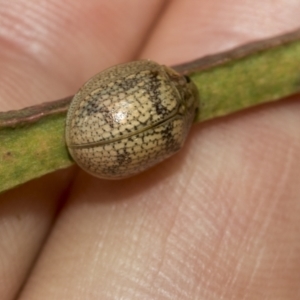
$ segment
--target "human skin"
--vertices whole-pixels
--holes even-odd
[[[214,121],[195,125],[183,150],[162,164],[138,176],[120,181],[107,181],[94,178],[75,167],[48,175],[23,185],[0,196],[0,300],[17,299],[23,300],[74,299],[227,299],[273,299],[300,299],[300,98],[295,97]],[[102,69],[118,63],[140,58],[149,58],[162,64],[171,65],[221,51],[251,40],[272,36],[300,27],[300,2],[296,0],[230,0],[140,1],[134,0],[120,1],[0,0],[0,110],[15,109],[67,96],[73,93],[90,77]]]

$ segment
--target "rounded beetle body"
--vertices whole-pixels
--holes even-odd
[[[91,78],[75,95],[69,107],[66,124],[66,142],[70,153],[76,163],[86,171],[99,178],[120,179],[134,175],[149,168],[167,158],[178,151],[182,146],[193,121],[198,103],[196,87],[185,78],[171,69],[148,60],[142,60],[120,65],[107,69]]]

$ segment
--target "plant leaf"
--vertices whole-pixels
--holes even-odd
[[[205,57],[195,61],[174,67],[177,71],[190,77],[196,83],[200,96],[200,110],[195,122],[203,121],[230,114],[243,109],[267,102],[277,100],[300,92],[300,29],[293,32],[270,39],[253,43],[222,53]],[[30,180],[62,168],[70,166],[73,162],[67,151],[64,138],[64,132],[66,112],[72,97],[38,105],[20,110],[0,113],[0,192],[4,191]]]

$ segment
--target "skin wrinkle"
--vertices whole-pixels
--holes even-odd
[[[192,240],[194,238],[190,239],[188,235],[187,239],[184,238],[184,234],[182,237],[180,233],[176,233],[173,238],[176,238],[177,235],[180,240],[181,241],[176,243],[172,242],[169,246],[169,250],[167,251],[171,254],[172,253],[174,253],[173,257],[176,257],[175,253],[176,253],[175,249],[176,251],[177,247],[179,251],[182,252],[181,244],[183,245],[187,244],[186,243],[189,239]],[[179,228],[181,231],[185,231],[184,224],[189,222],[182,220],[184,218],[182,217],[189,218],[190,212],[189,214],[189,210],[184,207],[184,208],[180,210],[184,211],[186,211],[185,212],[180,219],[180,220],[177,221],[177,228]],[[187,254],[186,252],[186,258],[187,258],[191,255],[189,251]],[[178,232],[180,230],[176,229],[174,229]],[[187,230],[186,232],[188,232],[188,227]]]
[[[151,287],[155,286],[155,280],[156,274],[160,274],[161,267],[164,261],[164,251],[162,251],[162,247],[160,247],[159,251],[152,256],[152,261],[151,258],[150,260],[151,256],[148,258],[150,266],[151,272],[150,271],[148,275],[147,272],[147,270],[143,271],[147,274],[146,276],[142,276],[143,280],[142,284],[144,285],[142,286],[146,286],[151,290],[149,291],[153,292],[153,288]],[[154,265],[153,258],[155,258],[155,262],[156,262]],[[158,253],[163,253],[159,255],[158,254]],[[139,260],[142,261],[142,259]]]
[[[248,175],[252,173],[247,172],[247,169],[249,170],[249,168],[245,167],[244,166],[243,171],[244,177],[243,175],[239,176],[242,178],[241,182],[245,182],[250,180],[252,183],[252,188],[250,194],[248,194],[250,200],[248,204],[252,206],[249,214],[248,210],[247,209],[246,214],[242,214],[240,218],[239,219],[240,214],[238,213],[239,205],[237,205],[233,206],[233,216],[236,216],[236,221],[237,221],[239,225],[244,224],[243,229],[243,235],[247,235],[248,231],[244,231],[248,229],[252,230],[251,229],[251,225],[256,219],[258,220],[260,219],[255,217],[261,210],[263,206],[263,195],[259,195],[261,194],[261,192],[259,188],[260,182],[259,173],[254,179],[254,183],[252,179],[251,181],[251,176]],[[243,198],[243,192],[245,187],[242,184],[239,189],[242,194],[238,197],[235,197],[241,199]],[[230,193],[235,191],[231,189],[227,192]],[[237,249],[238,251],[241,246],[241,243]],[[251,201],[252,198],[254,201]],[[230,186],[233,187],[233,185]],[[260,199],[262,200],[257,200]],[[252,217],[250,216],[253,215]]]
[[[265,235],[265,232],[267,232],[269,223],[268,220],[270,217],[268,216],[271,216],[271,212],[272,211],[268,212],[267,219],[265,221],[263,227],[265,228],[262,228],[259,232],[260,238],[258,235],[258,240],[263,240],[263,236]],[[277,203],[274,203],[273,206],[274,208]],[[256,211],[258,212],[262,210],[258,209]],[[276,249],[279,251],[280,251],[280,249]],[[250,284],[249,285],[250,287]]]
[[[254,277],[255,277],[258,271],[258,269],[261,263],[261,261],[265,251],[264,247],[260,249],[256,258],[255,263],[253,267],[248,280],[244,288],[245,294],[244,292],[244,296],[240,295],[243,297],[242,300],[246,300],[248,297],[248,293],[247,291],[252,284],[253,284]],[[262,297],[262,295],[258,295],[256,296]]]
[[[181,291],[174,282],[172,278],[165,274],[162,270],[163,265],[168,265],[168,260],[165,258],[168,257],[164,254],[170,253],[172,256],[172,253],[176,248],[177,247],[179,247],[179,244],[173,245],[173,248],[172,245],[168,251],[166,246],[170,243],[169,239],[170,239],[172,234],[174,234],[173,232],[176,220],[179,213],[180,209],[184,202],[180,201],[180,203],[177,208],[173,216],[173,220],[169,226],[168,233],[167,231],[164,239],[165,241],[162,246],[165,250],[163,251],[164,255],[163,255],[161,259],[161,263],[160,267],[157,271],[157,275],[161,275],[165,280],[171,287],[170,291],[171,290],[173,289],[174,290],[178,292],[176,293],[180,293]],[[177,270],[177,268],[170,268],[173,269],[173,275]],[[171,253],[170,250],[172,251]]]
[[[179,243],[179,245],[180,245],[180,244]],[[171,248],[172,248],[172,247],[171,246]]]
[[[233,287],[234,289],[234,285],[238,282],[240,275],[242,272],[244,268],[244,257],[241,258],[243,259],[237,260],[237,265],[233,273],[233,277],[231,281],[232,283],[233,284],[229,287],[231,288]],[[225,297],[225,290],[223,294],[222,292],[222,296]],[[226,292],[227,294],[227,291]]]
[[[249,249],[247,249],[247,242],[249,245],[249,241],[245,240],[244,237],[251,233],[252,227],[254,226],[253,223],[255,224],[255,218],[251,217],[247,211],[246,214],[242,214],[240,215],[237,210],[233,212],[233,216],[234,218],[232,223],[236,225],[234,228],[235,231],[237,226],[238,228],[238,234],[234,234],[237,236],[240,236],[242,241],[236,246],[236,251],[237,253],[241,251],[249,252]],[[253,213],[255,214],[259,210],[259,206],[255,206],[254,209]],[[254,247],[253,243],[252,242],[251,246],[252,250]],[[237,260],[237,264],[239,263]],[[234,237],[235,236],[231,237],[234,238]],[[245,249],[244,251],[242,250]],[[243,260],[243,255],[242,258]]]
[[[275,268],[275,264],[281,261],[279,259],[280,255],[280,251],[281,252],[280,250],[283,248],[280,244],[278,247],[278,251],[276,252],[276,256],[272,259],[272,263],[270,263],[269,273],[270,272],[274,272],[278,271],[276,269],[278,268]],[[266,281],[266,283],[267,287],[271,288],[271,282]],[[285,271],[283,268],[282,272],[285,273],[284,271]],[[276,286],[275,288],[279,288],[279,289],[281,288]],[[283,266],[284,267],[285,263]]]
[[[216,261],[220,260],[219,259],[219,256],[221,252],[219,254],[218,250],[222,248],[222,242],[224,241],[226,234],[225,235],[226,226],[228,226],[229,225],[225,225],[223,229],[222,227],[222,232],[219,232],[219,234],[217,242],[213,252],[212,253],[209,260],[208,259],[207,265],[211,265],[212,267],[210,268],[215,269]],[[222,271],[219,266],[218,269],[213,273],[210,275],[214,278],[213,279],[209,277],[207,279],[208,283],[209,281],[214,282],[216,279],[216,283],[213,285],[219,285],[218,281],[222,282],[222,286],[223,286],[225,277],[223,278],[226,273],[226,266],[224,266]],[[223,274],[222,275],[224,269],[225,273],[223,276]],[[225,282],[225,284],[227,280],[226,278]],[[227,224],[227,220],[225,223]]]
[[[169,262],[169,269],[171,272],[174,278],[172,278],[172,282],[175,284],[178,291],[178,298],[185,298],[189,299],[193,294],[192,293],[192,289],[195,285],[195,281],[196,275],[191,268],[191,264],[189,262],[191,259],[191,255],[189,254],[185,256],[184,254],[187,252],[184,248],[184,247],[179,244],[178,243],[177,248],[175,246],[174,252],[174,256],[177,255],[177,266],[176,268],[172,267],[172,262],[173,261]],[[185,271],[185,270],[189,270],[190,274],[190,276],[186,276]],[[182,270],[183,272],[180,271]]]
[[[84,292],[86,291],[93,291],[93,282],[96,274],[97,266],[100,260],[99,258],[102,253],[101,249],[100,251],[102,245],[99,248],[99,244],[103,244],[104,243],[99,242],[97,246],[96,244],[97,250],[93,252],[95,253],[91,264],[90,265],[89,269],[90,271],[88,275],[82,283],[81,286],[82,288],[80,293],[80,288],[79,290],[79,294],[84,294]]]
[[[194,144],[200,144],[200,147],[204,148],[207,146],[207,142],[204,143],[206,132],[202,130],[198,138],[194,133],[191,145],[186,145],[182,152],[183,157],[191,158],[189,159],[185,159],[185,163],[184,168],[182,171],[183,175],[179,178],[182,178],[182,185],[186,184],[184,180],[189,183],[189,187],[185,190],[187,191],[186,198],[188,198],[188,196],[199,199],[203,199],[203,201],[198,201],[200,202],[196,204],[199,209],[200,207],[199,212],[203,211],[206,213],[211,213],[208,211],[207,204],[208,204],[205,200],[207,194],[210,194],[215,187],[215,181],[218,181],[218,172],[214,173],[213,171],[209,174],[205,172],[205,165],[208,164],[208,159],[201,153],[201,160],[200,165],[204,168],[194,168],[194,159],[197,157],[198,153],[192,150]],[[189,170],[191,170],[192,168],[193,176],[201,177],[201,186],[196,182],[191,181],[192,176],[187,175]],[[222,151],[214,162],[218,162],[222,161]],[[189,180],[185,180],[186,176],[189,176]],[[200,135],[203,138],[199,139]],[[206,154],[208,155],[209,150]],[[196,190],[198,192],[193,192]]]
[[[177,282],[181,292],[181,296],[185,296],[185,298],[190,299],[194,295],[193,291],[195,290],[198,285],[197,282],[199,282],[199,269],[202,270],[203,264],[201,260],[197,262],[197,257],[196,255],[197,251],[197,247],[193,247],[193,243],[192,245],[186,249],[183,245],[190,241],[192,237],[183,238],[185,237],[181,238],[181,243],[176,244],[174,240],[172,244],[174,248],[173,255],[174,257],[178,256],[177,261],[178,266],[176,269],[172,268],[172,261],[169,262],[171,273],[178,277]],[[189,270],[189,276],[186,276],[185,270]],[[186,286],[184,289],[180,288],[180,287]]]
[[[218,217],[222,211],[226,210],[227,212],[228,208],[226,208],[227,205],[223,202],[219,203],[221,204],[215,207],[217,208],[213,208],[210,206],[215,206],[215,204],[214,203],[218,204],[218,202],[216,202],[207,203],[204,201],[196,204],[203,208],[199,209],[200,212],[204,211],[202,212],[203,216],[202,217],[204,222],[210,221],[209,222],[209,223],[203,225],[209,226],[211,231],[215,234],[216,234],[220,231],[217,229],[218,223],[214,220],[218,220]],[[220,190],[219,188],[215,190],[211,188],[205,192],[207,193],[205,194],[211,194],[213,199],[216,201],[218,199],[223,199],[222,192],[220,195]],[[211,182],[216,181],[214,182],[218,182],[218,187],[220,186],[219,181],[220,183],[220,178],[211,178]],[[216,214],[215,209],[218,209],[217,213]]]
[[[151,278],[152,278],[150,282],[148,284],[149,289],[152,285],[155,286],[155,279],[156,275],[154,274],[160,274],[160,270],[163,263],[164,265],[165,259],[164,260],[165,254],[164,256],[165,251],[160,251],[162,254],[158,256],[160,256],[159,260],[159,264],[156,266],[153,274],[151,274]],[[163,239],[165,240],[169,239],[167,238],[168,234],[167,234],[166,233]],[[165,247],[162,245],[161,244],[160,249],[162,249]],[[166,241],[163,243],[165,244],[168,242]],[[154,256],[157,257],[157,254]],[[167,230],[170,231],[170,229]],[[169,225],[168,227],[170,227]],[[153,262],[152,263],[153,265]]]
[[[276,188],[271,195],[272,195],[272,200],[271,204],[268,208],[268,214],[267,214],[261,227],[261,232],[260,230],[258,238],[262,239],[262,236],[265,235],[265,232],[268,227],[270,223],[271,218],[273,215],[275,210],[278,205],[283,192],[285,191],[282,187],[282,191],[280,194],[280,186],[286,185],[285,184],[285,178],[287,178],[287,174],[290,168],[291,164],[291,154],[290,156],[291,151],[289,148],[286,156],[288,160],[287,160],[285,166],[284,164],[284,169],[282,173],[277,181],[279,183],[276,187]]]
[[[111,285],[112,287],[117,289],[119,293],[116,293],[114,298],[119,300],[121,296],[125,294],[129,296],[136,296],[136,292],[143,294],[148,294],[148,290],[146,286],[140,285],[138,291],[135,287],[137,282],[136,282],[135,278],[133,278],[127,274],[125,277],[123,273],[120,277],[120,275],[118,272],[117,275],[115,282]],[[128,295],[128,292],[131,292],[131,295]]]
[[[140,226],[139,225],[139,227],[140,227]]]
[[[101,235],[103,237],[100,239],[94,239],[97,240],[102,241],[102,242],[99,242],[103,244],[103,239],[104,240],[105,240],[107,236],[107,231],[105,231],[103,235],[103,231]],[[103,256],[103,251],[100,253],[99,248],[95,251],[91,251],[89,252],[95,253],[95,252],[97,253],[97,257],[100,257],[100,254]],[[91,273],[93,269],[94,271],[96,267],[92,262],[91,265],[89,268],[91,271]],[[92,274],[90,274],[91,281],[90,281],[90,287],[94,286],[93,285],[92,281],[94,280]],[[108,216],[113,216],[112,215],[111,211],[108,215],[107,213]],[[98,260],[95,257],[93,260],[94,262]],[[84,265],[84,259],[83,257],[83,262],[80,264]],[[88,284],[89,282],[88,280],[84,280],[86,281],[86,284]],[[111,217],[109,218],[111,221]],[[100,230],[102,229],[100,228],[99,228]],[[94,265],[94,267],[92,266]],[[88,290],[87,288],[86,290]]]

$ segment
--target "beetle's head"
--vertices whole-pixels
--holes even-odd
[[[181,75],[171,68],[165,67],[165,70],[167,74],[170,78],[173,84],[174,84],[180,95],[182,100],[183,109],[185,110],[193,116],[193,120],[195,118],[197,114],[196,113],[199,107],[199,94],[196,86],[192,80],[187,76]]]

